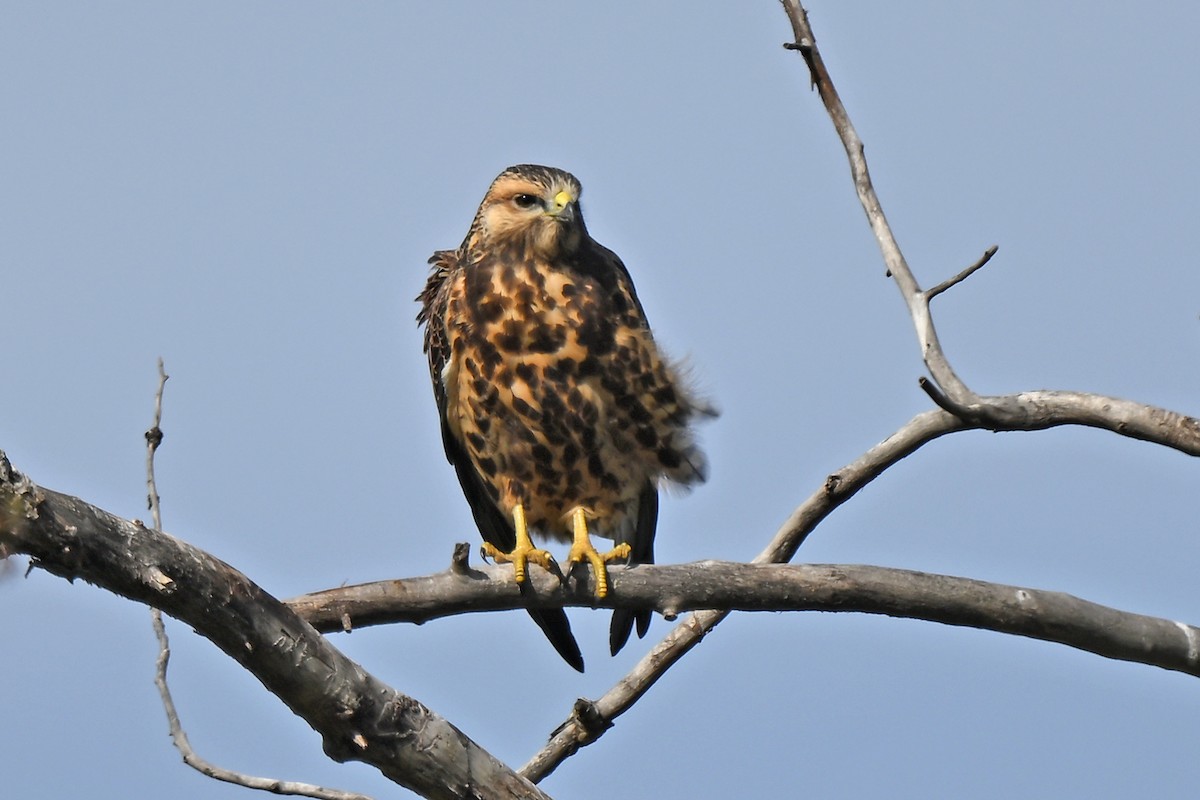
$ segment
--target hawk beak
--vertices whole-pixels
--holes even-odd
[[[574,220],[576,211],[575,199],[571,194],[566,191],[560,191],[554,197],[551,207],[546,210],[547,214],[563,221],[569,222]]]

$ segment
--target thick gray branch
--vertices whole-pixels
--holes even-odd
[[[459,613],[562,606],[629,608],[652,608],[669,617],[693,610],[858,612],[924,620],[1024,636],[1059,643],[1115,659],[1143,663],[1200,677],[1200,629],[1178,622],[1121,611],[1065,594],[922,572],[862,565],[754,564],[709,561],[678,565],[612,566],[613,593],[597,604],[590,581],[570,581],[565,585],[545,570],[531,570],[527,592],[518,591],[509,566],[488,566],[464,571],[452,569],[434,575],[336,588],[295,598],[286,603],[322,632],[393,622],[418,622]]]
[[[14,471],[0,450],[0,554],[29,554],[35,565],[69,580],[80,578],[122,596],[151,605],[192,626],[259,679],[272,692],[323,736],[325,752],[337,761],[358,760],[373,765],[391,780],[429,798],[546,798],[542,792],[486,752],[455,727],[413,699],[390,688],[353,663],[293,611],[230,566],[174,537],[117,517],[73,497],[41,488]]]

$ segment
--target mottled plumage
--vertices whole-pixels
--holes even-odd
[[[447,458],[453,465],[490,553],[514,562],[518,582],[524,579],[525,559],[547,566],[550,556],[523,543],[523,528],[575,543],[568,562],[589,561],[595,570],[599,597],[607,593],[606,561],[627,558],[633,563],[652,563],[660,481],[689,485],[704,480],[705,461],[692,440],[689,424],[699,414],[712,413],[691,398],[673,366],[659,353],[629,275],[619,258],[589,237],[579,207],[580,184],[571,174],[548,167],[521,165],[507,169],[491,185],[460,248],[434,253],[428,283],[418,299]],[[529,611],[567,662],[581,671],[582,659],[562,610]],[[611,626],[610,646],[614,654],[626,641],[635,621],[641,636],[647,631],[651,613],[617,610]],[[588,530],[619,543],[612,553],[599,555],[588,541]]]

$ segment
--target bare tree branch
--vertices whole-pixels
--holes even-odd
[[[391,780],[428,798],[547,798],[545,794],[486,752],[459,730],[414,699],[401,694],[364,671],[292,611],[238,571],[189,544],[135,522],[123,520],[78,499],[37,486],[14,470],[0,451],[0,552],[29,554],[35,565],[69,580],[82,578],[113,593],[157,607],[193,627],[255,676],[323,737],[325,754],[337,761],[357,760],[373,765]]]
[[[1059,643],[1107,657],[1151,665],[1200,677],[1200,629],[1183,623],[1121,611],[1061,593],[908,570],[863,565],[787,564],[752,564],[708,561],[677,565],[613,566],[613,593],[598,603],[603,607],[653,609],[669,617],[693,610],[861,612],[978,628]],[[464,575],[450,569],[434,575],[329,589],[285,602],[320,631],[343,631],[346,619],[369,625],[403,622],[419,623],[452,614],[518,609],[528,607],[597,606],[593,590],[584,584],[562,585],[556,576],[539,569],[527,577],[534,591],[521,595],[508,567],[487,565]]]
[[[892,232],[872,183],[862,143],[836,90],[819,51],[804,8],[798,0],[781,0],[793,30],[795,41],[785,46],[801,53],[809,69],[812,83],[816,88],[846,152],[855,189],[881,251],[889,275],[896,281],[912,318],[924,361],[936,383],[956,406],[974,406],[983,403],[958,377],[945,357],[929,312],[929,296],[921,290]]]

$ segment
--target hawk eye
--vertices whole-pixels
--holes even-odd
[[[537,196],[530,194],[519,194],[514,196],[513,201],[517,206],[523,209],[528,209],[538,205],[540,205],[540,200]]]

